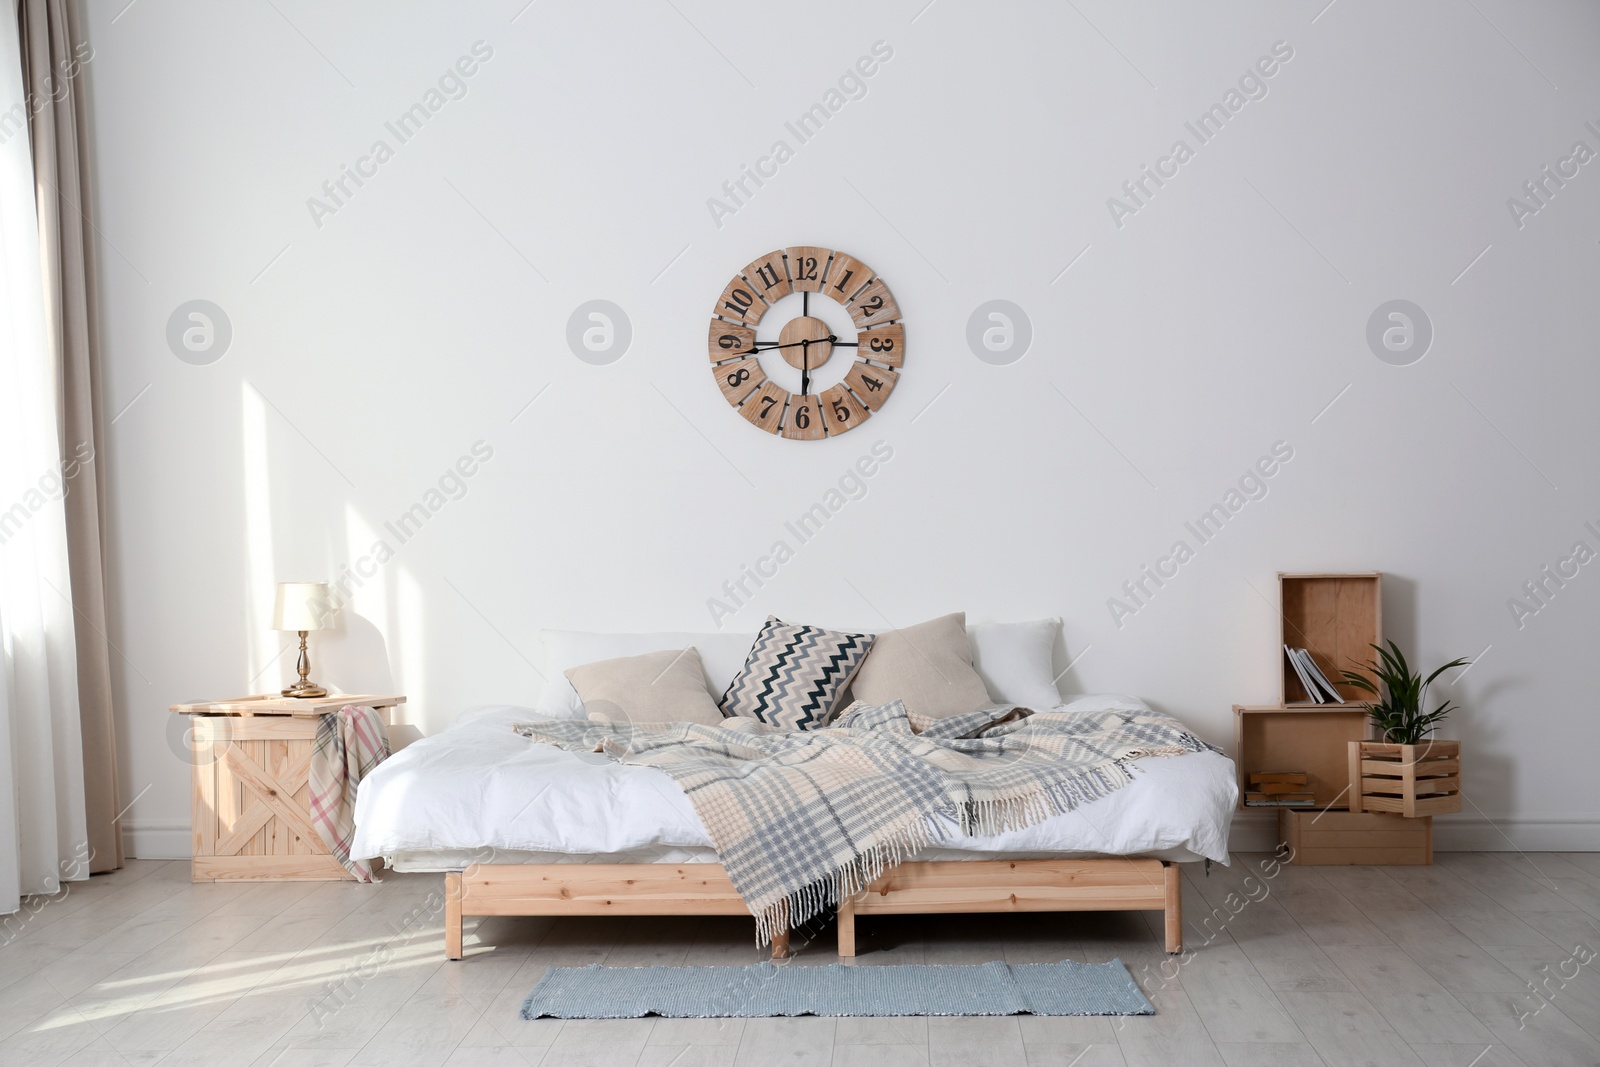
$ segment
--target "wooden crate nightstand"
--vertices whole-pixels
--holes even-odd
[[[305,699],[259,696],[172,706],[171,712],[191,716],[190,749],[193,766],[193,882],[276,880],[351,880],[351,876],[330,853],[308,817],[308,780],[312,750],[321,717],[349,704],[374,707],[387,724],[391,709],[405,702],[405,696],[357,694]]]

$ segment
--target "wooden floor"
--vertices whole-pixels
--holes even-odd
[[[736,919],[492,919],[469,925],[467,961],[443,961],[441,877],[389,875],[381,887],[346,883],[193,886],[185,862],[136,861],[9,921],[0,950],[0,1064],[521,1065],[871,1065],[1176,1065],[1424,1064],[1439,1067],[1600,1065],[1600,959],[1578,964],[1600,949],[1600,854],[1440,854],[1433,868],[1284,868],[1267,878],[1259,856],[1238,856],[1232,869],[1185,868],[1188,957],[1162,954],[1158,913],[862,919],[858,964],[1124,959],[1159,1008],[1157,1016],[1122,1019],[1007,1018],[521,1021],[519,1003],[549,964],[734,964],[760,960],[749,922]],[[795,964],[832,963],[831,933],[823,933]]]

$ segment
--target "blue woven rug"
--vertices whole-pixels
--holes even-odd
[[[585,967],[550,967],[523,1003],[522,1018],[600,1019],[635,1018],[651,1015],[673,1018],[815,1016],[838,1017],[899,1016],[989,1016],[1027,1014],[1048,1016],[1149,1015],[1155,1011],[1119,959],[1103,964],[1060,963],[1016,965],[995,962],[979,965],[778,965],[616,968],[593,965]]]

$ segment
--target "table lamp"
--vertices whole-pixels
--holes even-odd
[[[326,696],[326,689],[309,681],[310,663],[307,648],[307,632],[330,627],[335,611],[327,584],[322,582],[289,582],[278,583],[272,625],[275,630],[298,632],[300,642],[297,663],[298,681],[280,692],[286,698],[312,698]]]

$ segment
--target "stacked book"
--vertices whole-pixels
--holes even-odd
[[[1285,645],[1284,650],[1310,701],[1319,704],[1327,703],[1331,700],[1342,704],[1346,702],[1333,685],[1318,667],[1308,650],[1304,648],[1295,648]]]
[[[1307,808],[1315,805],[1314,796],[1310,790],[1308,774],[1304,772],[1253,772],[1248,775],[1249,788],[1245,795],[1245,806]]]

